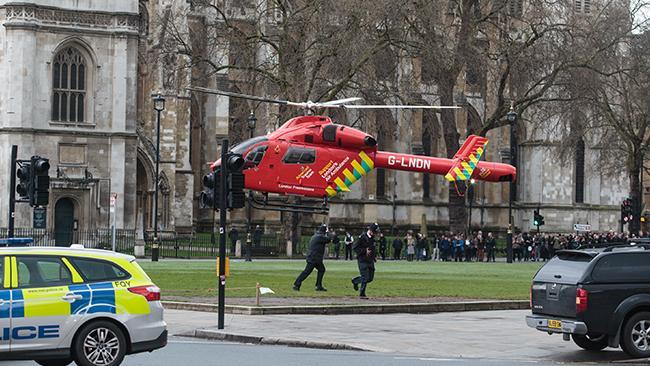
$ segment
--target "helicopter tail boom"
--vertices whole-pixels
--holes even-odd
[[[377,151],[374,161],[375,167],[389,169],[433,174],[446,176],[458,163],[457,158],[453,159],[439,158],[424,156],[404,154],[381,151]],[[460,175],[458,180],[466,180],[473,179],[494,182],[514,181],[516,178],[516,169],[512,166],[508,164],[485,162],[479,161],[469,176]]]

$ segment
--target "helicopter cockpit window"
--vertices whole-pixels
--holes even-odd
[[[260,142],[267,141],[269,139],[265,136],[259,136],[244,141],[237,145],[232,148],[231,147],[231,152],[241,155],[245,153],[247,149],[256,144]]]
[[[245,159],[246,161],[246,165],[251,166],[255,166],[259,165],[264,156],[266,151],[267,151],[268,146],[266,145],[262,145],[264,146],[258,146],[252,149],[247,155]]]
[[[283,162],[287,164],[311,164],[315,162],[316,154],[315,149],[296,147],[290,147],[287,151],[283,158]]]
[[[336,133],[339,126],[335,124],[331,124],[329,125],[325,125],[323,129],[323,140],[327,142],[335,142],[336,140]]]

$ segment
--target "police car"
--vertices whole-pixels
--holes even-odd
[[[163,308],[160,301],[160,291],[136,262],[134,257],[107,251],[87,249],[74,245],[70,248],[16,247],[0,248],[0,360],[33,360],[44,366],[69,365],[73,360],[80,366],[113,366],[121,364],[125,355],[154,350],[165,346],[167,342],[166,324],[163,319]]]

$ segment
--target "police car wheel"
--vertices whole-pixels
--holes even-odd
[[[36,363],[42,366],[66,366],[70,364],[74,360],[70,359],[52,359],[36,360]]]
[[[97,321],[87,325],[80,331],[75,339],[73,351],[75,355],[75,361],[80,366],[116,366],[121,364],[126,352],[126,339],[121,329],[111,322],[105,321]]]

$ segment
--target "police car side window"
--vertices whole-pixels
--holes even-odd
[[[118,266],[107,261],[84,258],[74,258],[72,257],[68,259],[75,267],[87,283],[88,282],[112,281],[125,279],[131,276],[124,270]]]
[[[18,284],[20,288],[59,286],[72,284],[71,274],[67,268],[59,258],[53,257],[45,257],[29,256],[21,257],[17,257],[18,273]]]

